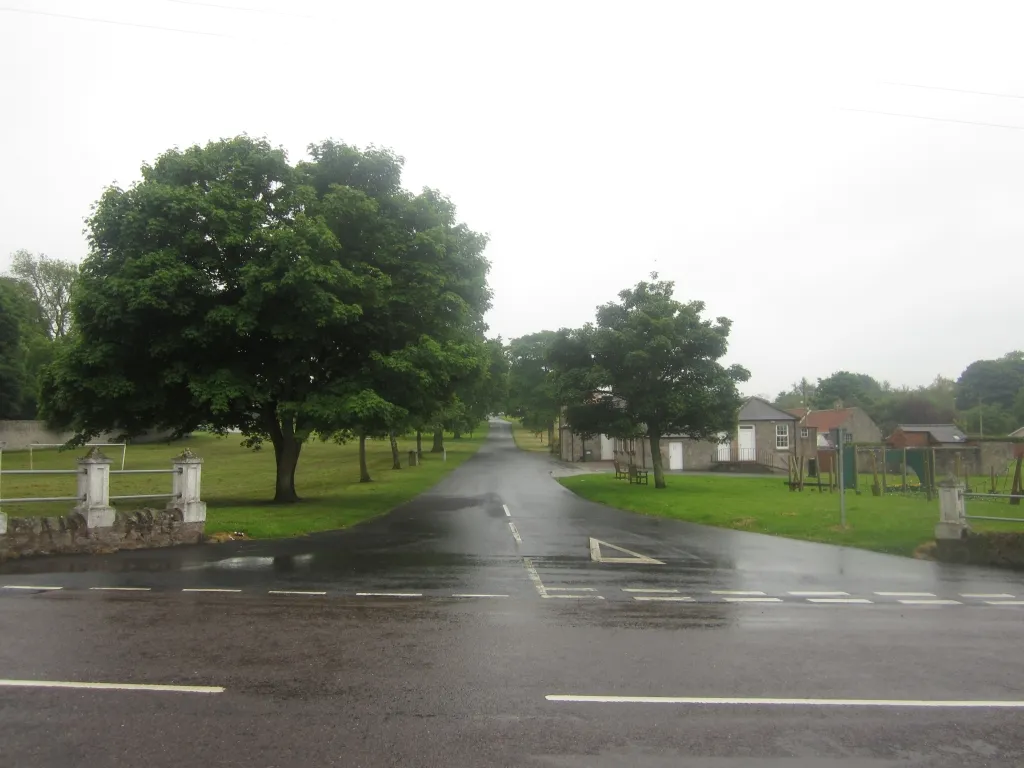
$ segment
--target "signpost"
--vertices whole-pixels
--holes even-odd
[[[837,449],[838,465],[838,481],[840,501],[841,525],[844,529],[846,525],[845,484],[844,450],[845,434],[845,430],[840,428],[830,430],[830,436],[834,443]]]

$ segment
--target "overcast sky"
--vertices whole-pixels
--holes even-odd
[[[865,372],[898,385],[923,385],[939,374],[956,377],[969,362],[1024,346],[1024,52],[1019,35],[1024,14],[1019,2],[722,2],[487,2],[300,0],[4,0],[0,18],[0,138],[6,153],[1,191],[0,271],[18,247],[78,261],[85,257],[84,218],[106,184],[129,185],[161,151],[245,132],[284,146],[297,161],[309,143],[326,138],[391,147],[406,158],[406,186],[434,186],[452,197],[464,222],[491,235],[492,333],[508,337],[587,322],[597,307],[654,270],[676,282],[677,298],[704,300],[710,313],[735,321],[729,357],[753,371],[747,392],[772,395],[803,375],[813,379],[841,369]],[[927,120],[849,110],[867,110],[941,119]],[[107,19],[115,25],[38,13]],[[1011,95],[1001,97],[888,83]],[[1020,126],[1018,130],[955,121]]]

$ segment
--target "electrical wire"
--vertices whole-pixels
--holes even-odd
[[[166,1],[181,5],[204,7],[228,10],[286,16],[296,18],[303,18],[310,19],[315,17],[306,15],[294,14],[267,9],[245,7],[206,2],[198,0],[167,0]]]
[[[909,114],[905,113],[897,113],[875,110],[840,107],[838,109],[844,111],[855,112],[888,116],[909,118],[921,120],[969,125],[1017,130],[1024,130],[1024,126],[983,122],[943,118]]]
[[[121,21],[92,17],[88,17],[19,8],[0,7],[0,12],[8,12],[67,19],[147,29],[179,33],[227,38],[232,36],[218,33],[191,30]]]
[[[979,91],[936,86],[895,82],[882,81],[881,84],[903,87],[942,91],[958,93],[1014,99],[1024,99],[1024,95]]]

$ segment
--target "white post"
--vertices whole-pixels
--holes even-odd
[[[964,500],[964,486],[952,478],[950,478],[938,484],[938,491],[940,511],[940,521],[936,524],[935,535],[936,539],[951,539],[958,540],[964,538],[968,530]]]
[[[77,478],[77,491],[81,500],[74,510],[84,516],[88,529],[113,526],[116,511],[110,506],[109,495],[109,476],[111,460],[101,453],[99,449],[95,447],[90,450],[86,456],[78,460],[80,471]]]
[[[177,508],[182,510],[184,523],[206,522],[206,503],[201,501],[201,472],[203,459],[194,454],[190,449],[185,448],[181,455],[173,459],[172,466],[176,473],[172,475],[172,492],[174,496],[168,504],[168,508]]]

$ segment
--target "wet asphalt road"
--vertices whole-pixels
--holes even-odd
[[[482,451],[431,492],[385,516],[349,531],[284,542],[241,543],[99,557],[37,559],[11,563],[0,569],[0,678],[223,687],[223,693],[0,687],[0,766],[321,766],[594,766],[740,768],[1024,765],[1024,709],[965,706],[965,702],[1024,701],[1024,578],[1002,571],[941,565],[631,515],[580,500],[551,479],[552,461],[515,450],[506,426],[497,424]],[[560,695],[758,699],[731,703],[645,703],[556,701]],[[821,706],[822,700],[883,700],[884,706]],[[918,706],[936,699],[961,703],[941,708]],[[796,705],[778,699],[815,699]]]

